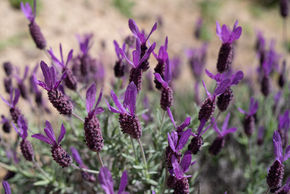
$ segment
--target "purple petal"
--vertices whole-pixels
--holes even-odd
[[[222,31],[219,23],[218,22],[217,20],[216,23],[216,33],[222,42],[221,30]]]
[[[258,101],[254,101],[256,100],[252,97],[251,97],[249,110],[249,114],[252,115],[253,115],[257,112],[258,108]]]
[[[134,82],[131,82],[128,86],[125,93],[124,103],[123,101],[124,106],[129,108],[131,115],[135,115],[136,104],[137,90],[136,86],[135,86]]]
[[[153,26],[148,36],[147,37],[145,42],[148,40],[151,35],[157,28],[157,21]]]
[[[171,135],[169,132],[168,135],[168,143],[170,147],[172,150],[172,151],[176,152],[176,151],[175,147],[177,143],[177,140],[178,136],[176,139],[177,133],[172,132]]]
[[[21,9],[24,14],[28,20],[32,23],[33,22],[35,17],[32,11],[32,9],[29,4],[30,3],[25,3],[25,5],[22,1],[20,5],[21,7]]]
[[[171,83],[170,82],[172,78],[172,69],[171,65],[172,65],[169,61],[168,57],[165,64],[165,66],[164,79],[167,83]]]
[[[237,73],[233,75],[231,81],[231,85],[236,85],[243,79],[244,75],[242,71],[238,71]]]
[[[120,49],[119,45],[116,40],[113,41],[114,45],[116,54],[119,60],[121,59]]]
[[[47,65],[44,61],[41,61],[40,65],[42,70],[42,71],[45,81],[44,81],[47,86],[48,87],[50,88],[52,86],[50,73],[49,69]]]
[[[128,180],[127,171],[125,170],[122,175],[120,182],[118,193],[119,194],[123,194],[123,193],[125,190],[128,183]]]
[[[282,143],[280,135],[278,131],[275,131],[273,135],[273,139],[274,151],[276,159],[280,160],[280,162],[283,162]]]
[[[156,46],[156,45],[155,41],[149,48],[146,52],[142,58],[139,62],[139,64],[143,63],[144,61],[148,59],[151,53],[152,53]]]
[[[136,68],[135,64],[130,60],[129,59],[125,53],[125,51],[121,49],[119,49],[119,51],[123,58],[125,58],[125,60],[135,68]]]
[[[228,113],[223,123],[222,130],[223,131],[225,131],[227,129],[230,116],[230,113]]]
[[[223,43],[228,43],[230,40],[230,32],[226,25],[225,24],[222,26],[222,30],[221,34]]]
[[[67,66],[72,58],[73,58],[73,49],[71,49],[68,54],[66,62],[66,65],[64,66]]]
[[[175,128],[177,128],[176,124],[173,117],[172,113],[169,107],[168,106],[167,111],[168,115]]]
[[[212,79],[216,80],[215,75],[210,72],[209,70],[205,69],[205,71],[208,77],[210,77]]]
[[[240,27],[237,28],[232,32],[231,37],[231,41],[233,41],[239,39],[239,37],[240,37],[242,32],[242,28]]]
[[[154,73],[155,78],[162,84],[163,88],[167,88],[168,87],[168,83],[163,80],[159,73]]]
[[[50,90],[49,86],[48,88],[47,85],[45,83],[39,80],[37,80],[36,83],[40,86],[46,90]]]
[[[0,97],[3,101],[5,103],[10,107],[12,107],[12,106],[1,94]]]
[[[102,167],[100,170],[100,172],[98,178],[100,183],[106,194],[114,194],[113,182],[112,177],[110,171],[106,168],[108,167]]]
[[[12,103],[13,106],[15,106],[18,102],[20,95],[20,93],[19,89],[15,89],[13,102]]]
[[[212,98],[211,94],[208,90],[203,80],[202,81],[203,87],[204,87],[208,97],[209,98],[211,99]]]
[[[35,134],[30,137],[38,139],[48,144],[53,145],[54,144],[50,139],[45,136],[41,134]]]
[[[227,134],[236,132],[237,128],[235,126],[234,128],[230,128],[222,132],[222,136],[226,136]]]
[[[77,148],[71,147],[72,156],[77,163],[81,166],[83,165],[83,162],[77,150],[75,149]]]
[[[4,194],[11,194],[11,191],[9,183],[7,181],[3,181],[2,183],[4,190]],[[22,2],[21,1],[21,3],[22,3]]]
[[[212,117],[211,122],[211,124],[213,128],[218,134],[220,136],[222,136],[222,133],[217,126],[217,124],[214,118],[215,117]]]
[[[217,96],[225,92],[226,89],[230,86],[231,82],[231,81],[230,79],[226,79],[222,81],[215,90],[214,93],[215,96]]]
[[[93,108],[94,104],[96,100],[96,87],[95,83],[93,84],[92,84],[89,88],[86,93],[86,108],[87,112],[90,112]]]
[[[239,112],[241,112],[243,114],[247,114],[247,112],[240,108],[238,108]]]
[[[110,111],[114,113],[117,113],[122,114],[122,112],[112,107],[106,99],[105,101],[109,110]]]
[[[46,135],[53,143],[55,146],[57,144],[56,139],[55,139],[50,131],[50,129],[49,131],[46,127],[44,130],[44,131]]]
[[[285,151],[284,157],[283,158],[283,162],[287,160],[288,160],[288,159],[290,156],[290,145],[288,145]]]
[[[66,130],[63,124],[61,126],[61,130],[59,135],[57,143],[60,144],[60,143],[64,137],[64,136],[66,132]]]
[[[176,149],[176,151],[180,151],[186,144],[188,140],[191,135],[191,129],[190,129],[186,130],[186,131],[182,133],[182,135],[179,140],[178,145]]]
[[[115,91],[111,90],[111,96],[115,104],[120,111],[120,112],[124,113],[128,112],[126,110],[120,102],[118,98],[114,92]]]
[[[60,61],[59,60],[55,55],[53,52],[52,48],[51,48],[48,50],[47,51],[51,57],[51,58],[53,62],[58,64],[59,65],[63,68],[64,66],[64,64]]]
[[[178,130],[182,131],[183,129],[189,126],[191,121],[191,117],[187,117],[184,121],[178,128]]]
[[[189,151],[185,152],[185,153],[181,161],[180,165],[183,170],[184,173],[187,172],[191,164],[192,156],[190,151]]]
[[[139,36],[140,32],[134,20],[133,19],[129,19],[128,23],[129,25],[129,27],[131,31],[136,37],[137,38]]]
[[[183,170],[180,166],[177,159],[176,159],[175,155],[172,155],[171,161],[173,169],[173,171],[175,175],[175,177],[179,180],[184,177],[182,176],[184,175]]]
[[[50,133],[55,141],[56,141],[56,139],[51,123],[48,121],[45,122],[46,127],[50,132]]]

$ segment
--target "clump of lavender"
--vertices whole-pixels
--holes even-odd
[[[122,105],[113,90],[111,92],[111,96],[114,102],[117,107],[117,109],[112,107],[107,101],[107,105],[110,111],[114,113],[119,113],[119,121],[122,132],[129,135],[133,138],[135,139],[139,139],[142,135],[142,130],[139,119],[138,118],[135,112],[136,106],[137,89],[134,83],[132,81],[128,86],[125,93],[125,97]]]
[[[102,134],[99,121],[96,115],[101,113],[105,110],[103,108],[99,107],[98,106],[101,100],[102,96],[102,90],[101,90],[96,104],[95,105],[96,95],[96,86],[97,85],[93,84],[92,85],[87,91],[86,96],[86,107],[88,114],[86,118],[85,117],[84,127],[85,137],[85,141],[87,145],[92,151],[99,152],[103,147],[104,146]]]
[[[72,48],[68,53],[66,62],[64,61],[62,47],[61,43],[59,47],[60,53],[60,60],[57,58],[53,52],[52,48],[49,49],[48,52],[51,57],[53,62],[59,65],[62,69],[62,73],[65,73],[66,75],[64,79],[65,86],[70,89],[72,90],[76,90],[77,88],[77,80],[70,68],[68,68],[68,65],[73,56],[73,52]]]
[[[29,67],[27,66],[25,66],[25,69],[24,74],[22,78],[18,76],[19,72],[17,68],[16,71],[17,69],[17,74],[15,74],[15,77],[17,81],[17,85],[20,92],[22,98],[26,100],[28,100],[28,94],[26,86],[24,83],[24,82],[26,79],[28,75]]]
[[[228,107],[233,98],[233,92],[231,88],[231,86],[236,85],[243,79],[244,75],[242,71],[239,71],[231,76],[224,74],[218,74],[214,75],[210,72],[207,70],[206,69],[206,74],[217,82],[217,86],[218,85],[227,79],[230,79],[230,83],[228,85],[226,89],[222,94],[218,96],[217,103],[217,105],[220,111],[224,112]]]
[[[20,94],[19,90],[18,89],[12,90],[10,92],[10,99],[8,100],[4,99],[0,94],[1,99],[11,108],[9,109],[10,113],[12,119],[15,124],[18,124],[18,120],[19,118],[22,114],[20,111],[16,106],[19,100]]]
[[[46,45],[46,41],[42,33],[40,28],[36,22],[35,23],[36,11],[36,0],[34,0],[33,11],[29,4],[30,3],[25,3],[24,5],[22,1],[21,3],[21,7],[22,11],[28,20],[30,21],[29,28],[31,36],[35,43],[37,47],[38,48],[42,50],[43,49],[45,49]]]
[[[62,80],[65,76],[65,72],[59,80],[56,77],[56,72],[54,67],[53,66],[49,68],[45,62],[41,61],[41,64],[40,64],[44,78],[44,82],[38,80],[38,84],[46,90],[48,95],[49,100],[56,109],[57,109],[60,114],[63,114],[69,116],[72,114],[72,110],[73,106],[72,103],[68,97],[61,91],[58,88]]]
[[[125,64],[123,59],[124,59],[123,55],[120,52],[121,48],[119,46],[118,42],[114,40],[115,53],[116,53],[118,59],[116,60],[114,68],[114,73],[115,77],[119,78],[124,76],[125,72]],[[126,44],[124,41],[122,48],[122,50],[125,50],[126,48]]]
[[[138,53],[139,57],[139,59],[142,59],[149,51],[152,46],[148,49],[147,42],[152,33],[157,29],[157,23],[154,24],[148,36],[146,36],[144,31],[140,31],[134,20],[130,19],[129,20],[128,24],[131,31],[136,38],[137,39],[135,40],[140,42],[140,52]],[[140,64],[140,66],[139,68],[143,70],[141,71],[147,71],[149,68],[149,64],[147,56]],[[133,62],[135,57],[133,53]],[[155,47],[156,46],[154,46],[153,51]]]
[[[88,168],[83,162],[79,154],[79,153],[76,148],[72,147],[71,148],[72,156],[75,161],[76,161],[80,168],[84,169],[88,169]],[[94,174],[84,171],[82,171],[81,174],[83,179],[90,182],[96,182],[96,176],[95,178]]]
[[[267,183],[269,187],[271,192],[275,192],[276,191],[281,187],[284,173],[284,167],[283,162],[284,162],[289,158],[290,154],[290,146],[288,145],[285,152],[284,157],[283,154],[282,141],[280,135],[278,131],[275,131],[273,135],[273,139],[274,151],[275,157],[276,157],[274,162],[271,166],[268,172],[267,179]]]
[[[285,148],[287,146],[288,142],[288,131],[290,127],[290,114],[289,110],[286,110],[283,114],[279,115],[278,124],[278,131],[281,137],[282,141],[282,146]]]
[[[22,153],[24,157],[27,161],[33,161],[34,155],[34,151],[32,145],[28,139],[27,141],[28,133],[28,128],[27,123],[23,117],[22,115],[18,120],[18,129],[14,124],[14,127],[16,131],[22,139],[22,141],[20,143],[20,148]]]
[[[5,133],[10,133],[11,129],[10,121],[3,115],[1,115],[1,122],[0,123],[2,124],[2,128]]]
[[[63,124],[62,124],[60,132],[58,139],[56,139],[56,137],[52,127],[49,121],[46,121],[46,125],[44,129],[46,136],[45,136],[42,134],[35,134],[30,137],[32,137],[40,140],[50,145],[51,145],[51,153],[53,158],[58,164],[64,168],[65,167],[67,167],[71,165],[72,160],[71,156],[69,156],[67,152],[62,148],[60,143],[63,139],[65,135],[66,131],[66,130]]]
[[[165,65],[169,63],[169,60],[167,51],[168,43],[168,38],[166,37],[164,45],[162,45],[159,49],[158,56],[153,50],[153,54],[157,61],[158,62],[155,68],[154,69],[154,73],[156,74],[158,73],[164,80],[165,69]],[[155,78],[154,81],[156,89],[161,89],[162,87],[161,83]]]
[[[168,63],[166,63],[166,68],[164,74],[164,78],[162,78],[162,77],[159,73],[155,73],[154,75],[156,80],[160,83],[162,87],[161,94],[160,102],[161,108],[165,111],[172,106],[173,102],[173,91],[170,86],[171,77],[171,65],[168,61]]]
[[[107,167],[102,167],[98,176],[98,179],[102,187],[106,194],[115,194],[114,189],[114,184],[111,173],[110,172]],[[127,171],[124,171],[121,178],[118,191],[118,194],[130,194],[127,192],[125,192],[127,184],[128,184],[128,178]]]
[[[134,82],[135,86],[136,85],[138,92],[141,90],[142,80],[142,71],[143,73],[142,64],[145,62],[143,61],[147,61],[147,64],[151,53],[152,53],[155,48],[156,44],[155,42],[148,48],[150,49],[146,49],[145,53],[143,55],[142,52],[141,43],[139,39],[136,39],[136,48],[132,53],[133,59],[131,62],[129,59],[126,55],[126,51],[124,50],[120,50],[120,52],[127,62],[132,65],[132,69],[130,70],[129,83]]]
[[[170,182],[166,182],[168,187],[173,189],[174,190],[174,194],[189,194],[189,186],[188,177],[192,177],[191,176],[185,175],[191,165],[195,164],[195,162],[191,162],[192,158],[191,153],[187,151],[184,155],[180,163],[174,155],[172,155],[171,162],[174,170],[170,171]]]
[[[238,27],[238,21],[235,22],[235,23],[232,31],[229,30],[228,27],[224,24],[221,28],[218,22],[216,22],[216,32],[218,36],[222,42],[222,45],[220,49],[217,64],[217,68],[218,72],[222,73],[229,70],[231,66],[233,58],[233,42],[241,37],[242,29],[239,25]]]
[[[212,118],[212,125],[214,130],[215,130],[218,135],[210,146],[209,148],[209,152],[214,155],[217,155],[221,150],[224,146],[225,140],[225,136],[230,133],[234,133],[237,129],[236,127],[232,128],[228,128],[228,124],[230,116],[230,113],[228,113],[226,117],[222,126],[221,131],[217,126],[217,124],[214,118]]]
[[[252,96],[250,100],[249,111],[247,112],[240,108],[238,108],[241,113],[245,115],[243,123],[244,130],[247,136],[250,137],[252,134],[254,130],[255,126],[255,120],[254,116],[256,113],[258,109],[258,101],[255,101],[255,100]]]

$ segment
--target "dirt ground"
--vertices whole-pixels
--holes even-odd
[[[65,52],[72,48],[78,52],[78,45],[75,34],[94,33],[94,45],[91,51],[91,54],[103,59],[107,70],[107,75],[112,75],[115,56],[112,41],[116,40],[120,42],[125,36],[129,34],[128,23],[128,18],[123,15],[112,5],[112,1],[94,0],[41,0],[41,10],[36,20],[41,28],[50,48],[58,49],[58,44],[62,42]],[[183,73],[179,82],[187,82],[192,80],[184,57],[185,48],[201,46],[201,42],[199,42],[193,38],[193,26],[200,14],[199,1],[195,0],[191,1],[187,0],[138,0],[133,9],[134,18],[140,27],[149,30],[158,16],[162,16],[164,25],[158,32],[153,34],[152,39],[153,40],[163,44],[166,34],[169,38],[169,52],[171,55],[182,54],[183,58]],[[243,33],[238,43],[236,54],[235,66],[247,72],[251,69],[256,69],[257,62],[253,48],[255,40],[255,30],[258,29],[262,31],[267,39],[275,38],[277,42],[276,48],[279,52],[283,52],[281,48],[282,34],[282,21],[280,17],[278,9],[265,10],[257,16],[254,16],[252,4],[245,0],[225,0],[221,1],[216,20],[221,24],[225,23],[232,26],[237,18],[243,29]],[[0,60],[1,68],[4,61],[10,61],[14,64],[22,68],[26,65],[34,66],[36,62],[42,60],[49,61],[43,52],[37,50],[28,33],[28,22],[22,13],[18,10],[13,9],[9,4],[8,0],[0,0]],[[208,63],[208,68],[214,71],[219,48],[221,43],[217,36],[214,35],[215,29],[215,25],[213,22],[209,29],[210,29],[213,36],[209,46]],[[0,113],[7,111],[6,105],[0,100]],[[107,47],[105,51],[101,51],[101,42],[103,39],[106,43]],[[3,84],[0,84],[0,91],[3,91]],[[4,72],[0,71],[1,80]],[[288,33],[290,24],[288,19]],[[155,62],[150,65],[155,67]],[[109,84],[105,87],[109,88]]]

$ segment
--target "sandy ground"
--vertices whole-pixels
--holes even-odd
[[[102,56],[107,70],[107,74],[112,74],[115,57],[112,41],[115,39],[120,42],[129,32],[128,25],[128,19],[124,16],[113,6],[111,1],[95,0],[48,0],[42,2],[42,8],[36,20],[48,42],[48,46],[58,50],[58,44],[62,42],[65,52],[72,48],[78,52],[78,46],[76,38],[76,34],[89,33],[94,33],[94,45],[90,53],[98,57]],[[169,38],[169,53],[172,55],[182,53],[183,57],[186,48],[199,46],[201,43],[195,40],[192,35],[193,26],[200,14],[200,10],[197,3],[201,1],[177,0],[138,0],[133,10],[134,18],[140,27],[149,30],[158,16],[162,16],[164,25],[157,33],[154,33],[151,40],[158,41],[162,44],[166,34]],[[235,65],[246,72],[250,69],[254,69],[257,64],[253,50],[255,39],[255,29],[261,29],[267,39],[275,38],[277,41],[277,47],[278,51],[282,52],[281,48],[282,22],[280,18],[278,10],[268,10],[261,13],[258,17],[254,17],[249,4],[250,1],[224,0],[221,4],[216,20],[218,20],[221,24],[225,23],[231,26],[237,18],[240,24],[243,28],[243,32],[242,36],[238,42]],[[8,60],[20,67],[27,65],[34,65],[41,60],[49,61],[42,51],[37,50],[28,33],[28,22],[24,16],[20,11],[12,9],[9,5],[8,0],[0,0],[0,43],[5,45],[0,48],[0,64]],[[208,64],[209,69],[215,69],[216,62],[220,40],[214,34],[209,45]],[[184,72],[179,82],[184,82],[192,80],[187,65],[184,64]],[[101,40],[105,40],[107,47],[105,54],[100,51],[100,44]],[[0,100],[0,113],[7,112],[7,106]],[[210,29],[213,35],[215,28],[214,22]],[[3,91],[3,85],[0,83],[0,91]],[[4,75],[1,70],[1,80]],[[155,67],[155,62],[150,65]]]

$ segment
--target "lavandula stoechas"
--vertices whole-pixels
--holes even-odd
[[[2,125],[2,130],[6,133],[10,133],[11,129],[11,127],[9,119],[8,119],[3,115],[1,115],[1,122],[0,122]]]
[[[164,45],[162,45],[159,49],[158,56],[153,50],[153,54],[158,63],[154,69],[154,73],[156,74],[157,72],[161,77],[163,79],[164,79],[165,69],[166,62],[168,64],[169,62],[167,50],[168,44],[168,38],[166,37]],[[161,88],[162,90],[162,85],[155,77],[154,81],[156,89],[160,90]]]
[[[216,22],[216,33],[222,42],[222,45],[219,51],[219,54],[217,64],[217,69],[219,73],[222,73],[229,70],[231,67],[232,62],[233,58],[233,42],[241,37],[242,29],[239,25],[238,27],[238,21],[236,21],[234,25],[232,32],[231,30],[230,32],[229,28],[224,24],[221,28],[218,22]]]
[[[207,70],[206,69],[206,74],[212,79],[213,79],[217,82],[217,86],[218,85],[227,79],[230,79],[230,83],[224,92],[218,96],[217,101],[217,105],[220,111],[224,112],[228,107],[233,97],[233,92],[231,88],[231,86],[236,85],[243,79],[244,75],[242,71],[239,71],[232,75],[220,74],[213,75],[212,73]]]
[[[68,54],[67,56],[67,60],[65,62],[63,56],[62,46],[61,43],[59,47],[60,53],[60,60],[57,58],[53,52],[52,48],[49,49],[48,52],[51,57],[53,62],[59,65],[62,69],[62,73],[65,73],[66,75],[64,79],[65,86],[70,89],[75,91],[77,88],[77,80],[70,68],[68,68],[68,65],[73,56],[73,50],[71,49]]]
[[[124,50],[120,50],[120,52],[127,62],[132,65],[132,67],[130,71],[129,82],[134,82],[135,86],[136,85],[138,92],[141,90],[142,80],[142,74],[143,70],[142,69],[142,65],[144,61],[148,61],[150,55],[153,51],[155,49],[156,43],[154,43],[147,49],[146,50],[144,55],[141,55],[142,50],[141,49],[141,44],[139,40],[140,39],[136,39],[136,47],[134,51],[132,53],[133,58],[132,61],[125,55],[126,51]]]
[[[154,24],[148,36],[146,36],[144,31],[140,31],[134,20],[130,19],[129,20],[128,24],[131,31],[136,38],[136,42],[138,40],[140,43],[140,53],[138,53],[140,59],[144,57],[148,51],[147,52],[148,48],[147,42],[152,33],[157,29],[157,23]],[[142,63],[140,63],[140,67],[139,68],[143,70],[141,71],[147,71],[149,68],[149,64],[148,59],[146,56],[145,60],[142,61]],[[134,59],[134,55],[133,53],[133,57]]]
[[[271,69],[270,65],[268,61],[265,61],[262,68],[262,73],[263,71],[262,75],[261,86],[261,90],[262,94],[266,97],[269,95],[271,87],[270,76],[269,77]]]
[[[72,147],[71,148],[72,156],[75,161],[76,161],[80,168],[84,169],[88,169],[89,168],[85,165],[80,156],[79,153],[76,148]],[[81,174],[83,179],[90,182],[94,182],[96,181],[96,177],[91,173],[84,171],[82,171]]]
[[[69,116],[72,114],[73,105],[69,98],[61,91],[58,88],[61,82],[65,76],[67,74],[63,73],[61,78],[58,80],[56,76],[57,76],[55,69],[53,66],[49,67],[47,65],[45,62],[41,61],[41,64],[40,64],[44,78],[44,82],[39,80],[38,79],[38,84],[47,91],[48,96],[49,100],[52,104],[58,111],[61,115],[62,114]]]
[[[20,149],[23,155],[26,160],[32,162],[34,157],[34,151],[31,143],[28,139],[27,141],[28,131],[27,121],[21,116],[18,120],[18,128],[14,125],[13,125],[16,131],[22,139],[22,141],[20,143]]]
[[[203,19],[202,18],[198,18],[196,22],[194,28],[195,26],[194,33],[195,38],[199,40],[200,38],[201,40],[201,36],[203,24]]]
[[[273,144],[274,148],[275,160],[273,164],[271,166],[268,172],[267,179],[267,183],[269,187],[271,192],[275,192],[276,191],[281,187],[284,174],[284,167],[283,162],[285,162],[290,156],[290,146],[288,145],[285,151],[285,154],[283,155],[282,141],[280,135],[278,131],[275,131],[273,135]]]
[[[278,84],[281,90],[282,88],[283,90],[283,88],[285,84],[286,83],[287,83],[286,67],[286,60],[283,60],[282,65],[282,67],[279,73]]]
[[[289,4],[288,0],[280,0],[280,12],[281,18],[282,16],[285,20],[288,16],[289,12]]]
[[[7,181],[3,181],[2,183],[4,190],[4,194],[11,194],[11,189],[9,183]]]
[[[160,88],[162,89],[161,92],[160,104],[162,109],[165,111],[172,106],[173,102],[173,91],[170,86],[171,76],[171,65],[167,59],[167,64],[166,62],[165,67],[164,78],[162,78],[162,77],[159,73],[155,73],[154,75],[156,80],[160,83],[162,87]]]
[[[10,90],[13,88],[12,83],[12,79],[13,69],[14,71],[13,65],[9,62],[4,62],[3,64],[3,68],[5,72],[6,77],[5,77],[3,82],[4,84],[5,91],[6,93],[10,93]]]
[[[16,106],[19,100],[20,94],[19,90],[17,89],[12,89],[10,92],[10,99],[8,100],[4,99],[0,94],[1,99],[10,107],[9,112],[10,110],[10,114],[12,119],[15,124],[18,124],[18,120],[19,118],[22,114],[20,110]]]
[[[42,93],[39,89],[38,87],[39,87],[37,83],[36,73],[38,69],[39,64],[37,64],[34,68],[29,78],[30,86],[30,92],[34,94],[35,102],[38,107],[41,108],[43,107],[48,111],[47,107],[45,107],[42,97]]]
[[[281,187],[280,188],[276,193],[277,194],[289,194],[290,188],[290,176],[288,179],[287,177],[286,183]]]
[[[278,131],[281,137],[282,141],[282,147],[285,148],[288,143],[288,131],[290,127],[290,114],[289,110],[286,110],[283,114],[279,115],[278,124]]]
[[[252,96],[250,100],[249,111],[247,112],[243,110],[244,109],[238,108],[238,109],[241,113],[245,115],[243,122],[244,131],[249,138],[252,134],[254,130],[255,126],[255,120],[254,116],[256,113],[258,109],[258,101],[255,101],[255,100]]]
[[[228,128],[228,124],[230,116],[230,113],[228,113],[226,117],[222,126],[221,131],[218,127],[216,122],[214,118],[212,118],[212,124],[213,128],[216,132],[218,135],[213,142],[209,147],[209,152],[214,155],[217,155],[221,150],[224,146],[225,140],[225,136],[230,133],[234,133],[237,129],[238,128]]]
[[[19,75],[19,70],[20,69],[16,68],[16,72],[17,72],[15,75],[15,77],[17,81],[17,86],[20,92],[21,97],[26,100],[28,100],[28,93],[27,88],[24,82],[26,79],[28,75],[29,67],[27,66],[25,66],[24,74],[22,78],[20,77],[19,77],[18,73]]]
[[[29,28],[31,36],[35,43],[37,47],[38,48],[42,50],[43,49],[45,49],[46,45],[46,41],[42,33],[40,28],[36,22],[35,23],[36,11],[36,0],[34,0],[33,12],[28,2],[24,4],[25,3],[21,2],[21,7],[22,11],[28,20],[30,21]]]
[[[260,126],[258,130],[257,139],[257,143],[259,146],[263,144],[264,140],[265,127],[264,126]]]
[[[108,168],[106,167],[102,167],[98,176],[98,179],[102,187],[106,194],[115,194],[114,189],[114,185],[113,181],[112,176]],[[126,187],[128,183],[128,177],[126,169],[122,174],[122,175],[119,186],[118,193],[119,194],[130,194],[127,192],[125,192]]]
[[[135,112],[136,106],[137,89],[133,81],[128,86],[125,93],[125,97],[122,105],[113,90],[111,92],[111,96],[117,108],[113,108],[107,101],[107,105],[110,111],[114,113],[118,113],[119,115],[119,121],[122,132],[129,135],[133,138],[138,140],[142,135],[142,131],[140,122]]]
[[[115,77],[120,78],[124,76],[125,72],[125,61],[123,60],[124,58],[122,54],[120,52],[121,48],[119,46],[118,42],[114,40],[113,43],[114,43],[115,51],[116,54],[118,59],[116,61],[114,67],[114,73]],[[126,50],[126,43],[123,43],[122,50]]]
[[[59,165],[63,167],[67,167],[71,165],[72,160],[71,156],[69,156],[67,152],[62,148],[60,143],[63,139],[65,135],[66,131],[66,130],[63,124],[62,123],[60,133],[57,140],[53,129],[49,121],[46,121],[46,125],[44,129],[46,136],[42,134],[35,134],[30,137],[32,137],[40,140],[50,145],[51,145],[51,153],[53,158]]]
[[[101,151],[104,145],[103,141],[102,133],[100,127],[100,123],[97,117],[97,114],[101,114],[104,110],[102,107],[98,107],[102,97],[102,90],[101,90],[97,101],[95,105],[96,95],[96,85],[92,84],[90,88],[87,90],[86,97],[86,109],[88,113],[87,117],[85,118],[84,127],[85,137],[85,141],[90,150],[97,152]]]

